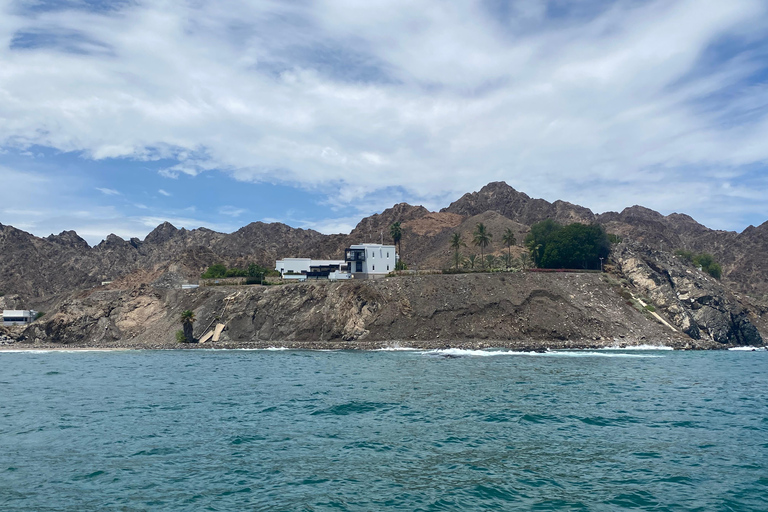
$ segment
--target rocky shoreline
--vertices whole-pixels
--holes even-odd
[[[184,290],[156,287],[149,284],[117,283],[84,291],[63,302],[57,309],[27,327],[0,330],[0,347],[53,349],[57,348],[104,349],[262,349],[274,347],[319,350],[378,350],[395,346],[428,350],[448,348],[471,349],[504,348],[519,351],[544,351],[548,349],[590,349],[657,344],[679,350],[718,350],[742,346],[764,346],[764,342],[747,311],[713,282],[690,270],[676,267],[673,259],[665,262],[634,250],[620,254],[621,275],[585,273],[530,273],[524,272],[402,276],[372,281],[290,283],[280,286],[221,286]],[[191,310],[196,316],[194,337],[199,338],[216,322],[227,326],[217,343],[195,344],[177,343],[175,337],[182,311]]]

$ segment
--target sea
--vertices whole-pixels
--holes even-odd
[[[19,511],[150,510],[403,511],[499,510],[580,511],[768,511],[768,351],[683,352],[647,347],[639,350],[552,351],[544,353],[454,350],[310,351],[279,350],[59,351],[0,351],[0,510]]]

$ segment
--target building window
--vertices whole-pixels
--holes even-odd
[[[375,265],[372,266],[372,271],[375,271]]]
[[[375,251],[371,251],[371,258],[375,258]]]
[[[389,265],[387,265],[387,271],[391,270],[390,269]]]
[[[389,258],[389,252],[387,252],[387,258]]]

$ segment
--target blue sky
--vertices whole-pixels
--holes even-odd
[[[253,221],[279,221],[328,233],[349,231],[361,218],[403,201],[437,209],[491,181],[502,180],[534,197],[566,200],[602,212],[640,204],[666,213],[684,212],[712,228],[738,230],[768,220],[768,4],[762,0],[532,0],[420,1],[390,0],[198,1],[0,0],[0,221],[42,236],[72,228],[94,244],[110,233],[141,238],[164,219],[187,229],[202,226],[227,232]]]

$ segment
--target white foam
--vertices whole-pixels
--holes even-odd
[[[730,351],[764,351],[768,350],[768,347],[758,347],[744,346],[742,347],[735,347],[727,349]]]
[[[407,351],[418,351],[422,349],[420,349],[409,347],[389,346],[391,347],[386,347],[378,349],[373,350],[375,351],[390,352]]]
[[[447,349],[438,349],[419,352],[423,355],[432,356],[465,357],[484,357],[507,356],[558,357],[605,357],[628,358],[659,358],[665,356],[645,354],[630,354],[614,352],[606,352],[583,350],[548,350],[545,352],[517,351],[502,349],[493,349],[479,350],[451,348]]]
[[[638,354],[615,353],[596,351],[581,351],[571,350],[567,351],[549,351],[540,355],[548,356],[571,357],[598,357],[621,358],[659,358],[666,357],[660,355]]]
[[[447,349],[435,349],[421,352],[421,354],[426,355],[455,356],[454,357],[472,356],[483,357],[514,355],[543,355],[535,352],[514,351],[502,349],[479,350],[452,348]]]
[[[645,344],[641,345],[624,346],[623,347],[616,345],[608,347],[604,347],[597,350],[649,350],[653,351],[668,350],[674,350],[674,348],[663,345],[656,345]]]

